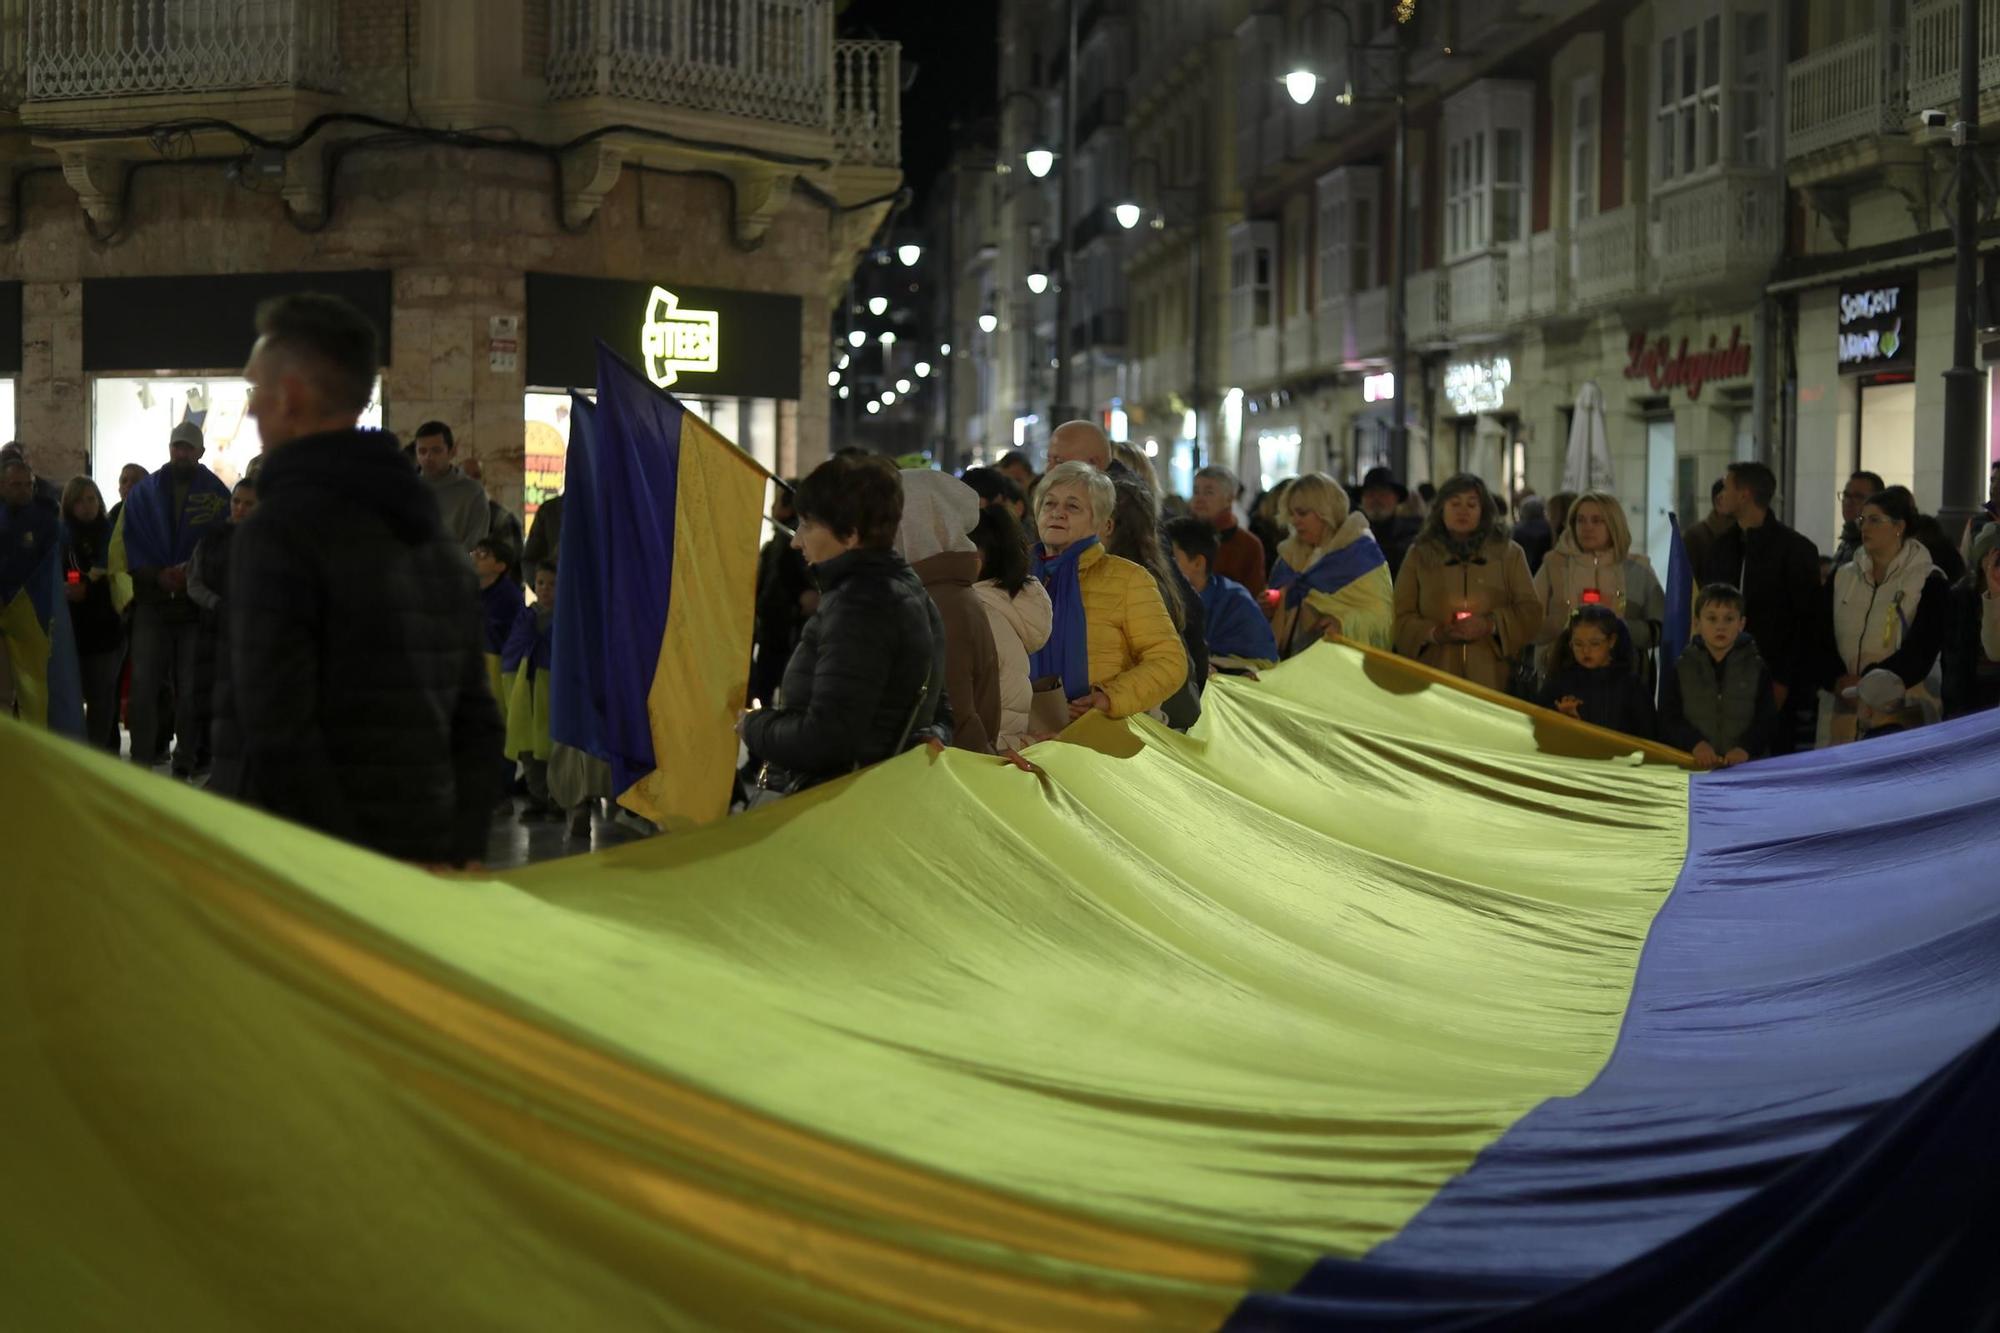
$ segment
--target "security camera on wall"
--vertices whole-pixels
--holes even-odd
[[[1941,109],[1932,108],[1923,110],[1918,113],[1920,121],[1926,128],[1935,129],[1943,129],[1948,125],[1949,113]]]

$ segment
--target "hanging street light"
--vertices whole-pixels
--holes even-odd
[[[1301,67],[1288,72],[1281,80],[1288,94],[1296,104],[1302,106],[1306,105],[1313,99],[1320,81],[1319,76],[1308,68]]]
[[[1136,202],[1124,202],[1116,205],[1113,210],[1116,220],[1123,229],[1130,230],[1137,226],[1143,214],[1143,208]]]
[[[878,414],[881,410],[881,405],[879,401],[871,400],[866,405],[866,410],[871,414]]]
[[[996,330],[998,322],[997,316],[990,310],[981,314],[978,318],[978,324],[981,331],[990,335]]]
[[[913,243],[904,243],[897,248],[897,256],[904,267],[914,267],[920,261],[923,251],[920,245]]]
[[[951,344],[945,343],[940,346],[940,357],[949,357],[952,351]]]
[[[895,387],[897,393],[906,395],[911,391],[912,383],[908,378],[901,378],[897,380]]]
[[[866,335],[862,330],[856,329],[850,331],[848,335],[848,341],[851,346],[857,348],[861,347],[866,339]]]
[[[879,316],[885,313],[889,304],[886,297],[878,295],[870,298],[867,304],[870,315]]]
[[[840,381],[840,374],[838,370],[829,370],[827,380],[829,387],[839,386]]]
[[[1026,150],[1023,155],[1023,161],[1031,176],[1037,179],[1045,178],[1052,169],[1056,156],[1054,152],[1045,146],[1038,144]]]
[[[838,397],[843,400],[850,398],[850,387],[845,385],[841,385],[838,391]]]
[[[1047,274],[1039,271],[1034,271],[1026,274],[1026,283],[1031,293],[1039,296],[1047,290],[1049,285],[1049,278]]]
[[[932,367],[930,362],[920,360],[915,363],[913,368],[914,372],[918,378],[925,378],[930,374]]]
[[[893,405],[896,400],[897,395],[892,391],[884,391],[880,398],[881,404],[885,407]]]
[[[836,369],[841,370],[847,369],[851,363],[851,358],[848,354],[843,353],[836,364]]]
[[[897,336],[891,331],[884,331],[879,336],[878,340],[884,348],[894,345]]]

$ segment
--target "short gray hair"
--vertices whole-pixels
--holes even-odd
[[[1227,467],[1219,464],[1210,464],[1199,469],[1194,475],[1195,480],[1209,479],[1223,484],[1228,490],[1232,500],[1240,496],[1242,489],[1241,482],[1233,471]]]
[[[1056,486],[1081,485],[1090,503],[1094,522],[1100,528],[1112,516],[1116,503],[1116,488],[1110,477],[1087,463],[1072,461],[1055,466],[1043,475],[1035,493],[1036,511],[1040,509],[1044,497]]]

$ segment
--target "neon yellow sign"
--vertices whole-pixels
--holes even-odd
[[[642,348],[647,376],[653,383],[664,388],[674,386],[681,372],[714,372],[718,369],[719,312],[681,309],[677,295],[657,285],[652,290],[642,334]]]

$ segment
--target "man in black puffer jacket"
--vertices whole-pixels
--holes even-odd
[[[766,786],[795,791],[891,756],[918,733],[936,734],[933,722],[950,714],[940,706],[945,675],[944,631],[939,612],[919,579],[893,547],[902,515],[903,489],[895,467],[880,457],[844,456],[823,463],[799,485],[795,499],[800,522],[796,542],[812,568],[822,594],[818,611],[807,623],[780,683],[780,706],[745,714],[739,728],[750,752],[787,776]]]
[[[377,360],[375,331],[358,311],[335,298],[304,294],[270,301],[258,313],[259,338],[245,372],[266,455],[259,477],[259,504],[232,540],[230,648],[219,678],[215,734],[217,789],[285,817],[396,858],[436,867],[477,864],[483,856],[498,780],[503,731],[486,676],[476,575],[458,542],[443,529],[436,501],[413,472],[393,436],[354,425],[370,397]]]

